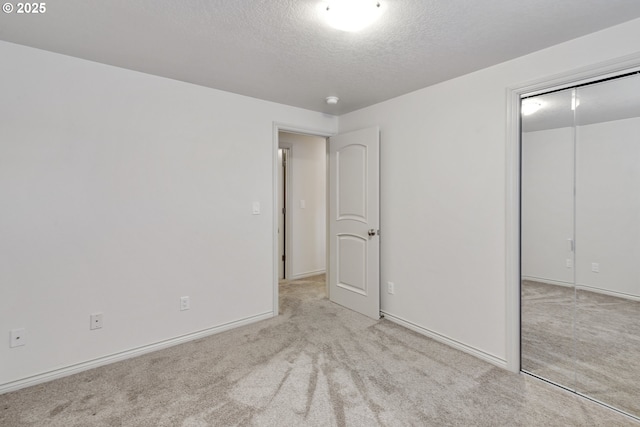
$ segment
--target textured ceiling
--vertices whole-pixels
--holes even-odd
[[[60,0],[48,2],[46,13],[39,15],[0,14],[0,40],[12,42],[254,97],[332,114],[345,113],[632,19],[640,17],[640,0],[493,0],[489,1],[453,0],[382,0],[387,11],[376,24],[359,33],[347,33],[328,27],[318,15],[318,0]],[[330,95],[340,96],[340,104],[327,106],[323,100]]]

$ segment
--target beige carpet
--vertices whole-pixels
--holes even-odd
[[[13,427],[28,426],[409,426],[610,426],[639,425],[624,416],[562,390],[524,375],[510,373],[384,320],[376,322],[331,303],[324,297],[324,283],[316,278],[281,285],[282,316],[140,357],[0,396],[0,425]]]
[[[555,382],[640,417],[640,302],[610,296],[579,289],[576,293],[573,288],[546,284],[530,281],[523,281],[522,290],[522,368],[541,377]]]

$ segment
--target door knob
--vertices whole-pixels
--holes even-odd
[[[368,236],[371,237],[375,236],[376,234],[376,230],[374,229],[369,229],[368,232]]]

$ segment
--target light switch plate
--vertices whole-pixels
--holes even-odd
[[[190,308],[190,301],[189,296],[184,296],[180,298],[180,310],[182,311],[189,310]]]
[[[260,215],[261,211],[260,202],[256,201],[255,200],[252,204],[252,214],[255,215]]]

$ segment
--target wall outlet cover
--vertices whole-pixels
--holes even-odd
[[[13,348],[26,345],[26,332],[25,328],[17,328],[19,329],[14,329],[10,331],[10,348]]]
[[[90,315],[90,330],[102,329],[103,325],[103,314],[101,313],[94,313]]]

